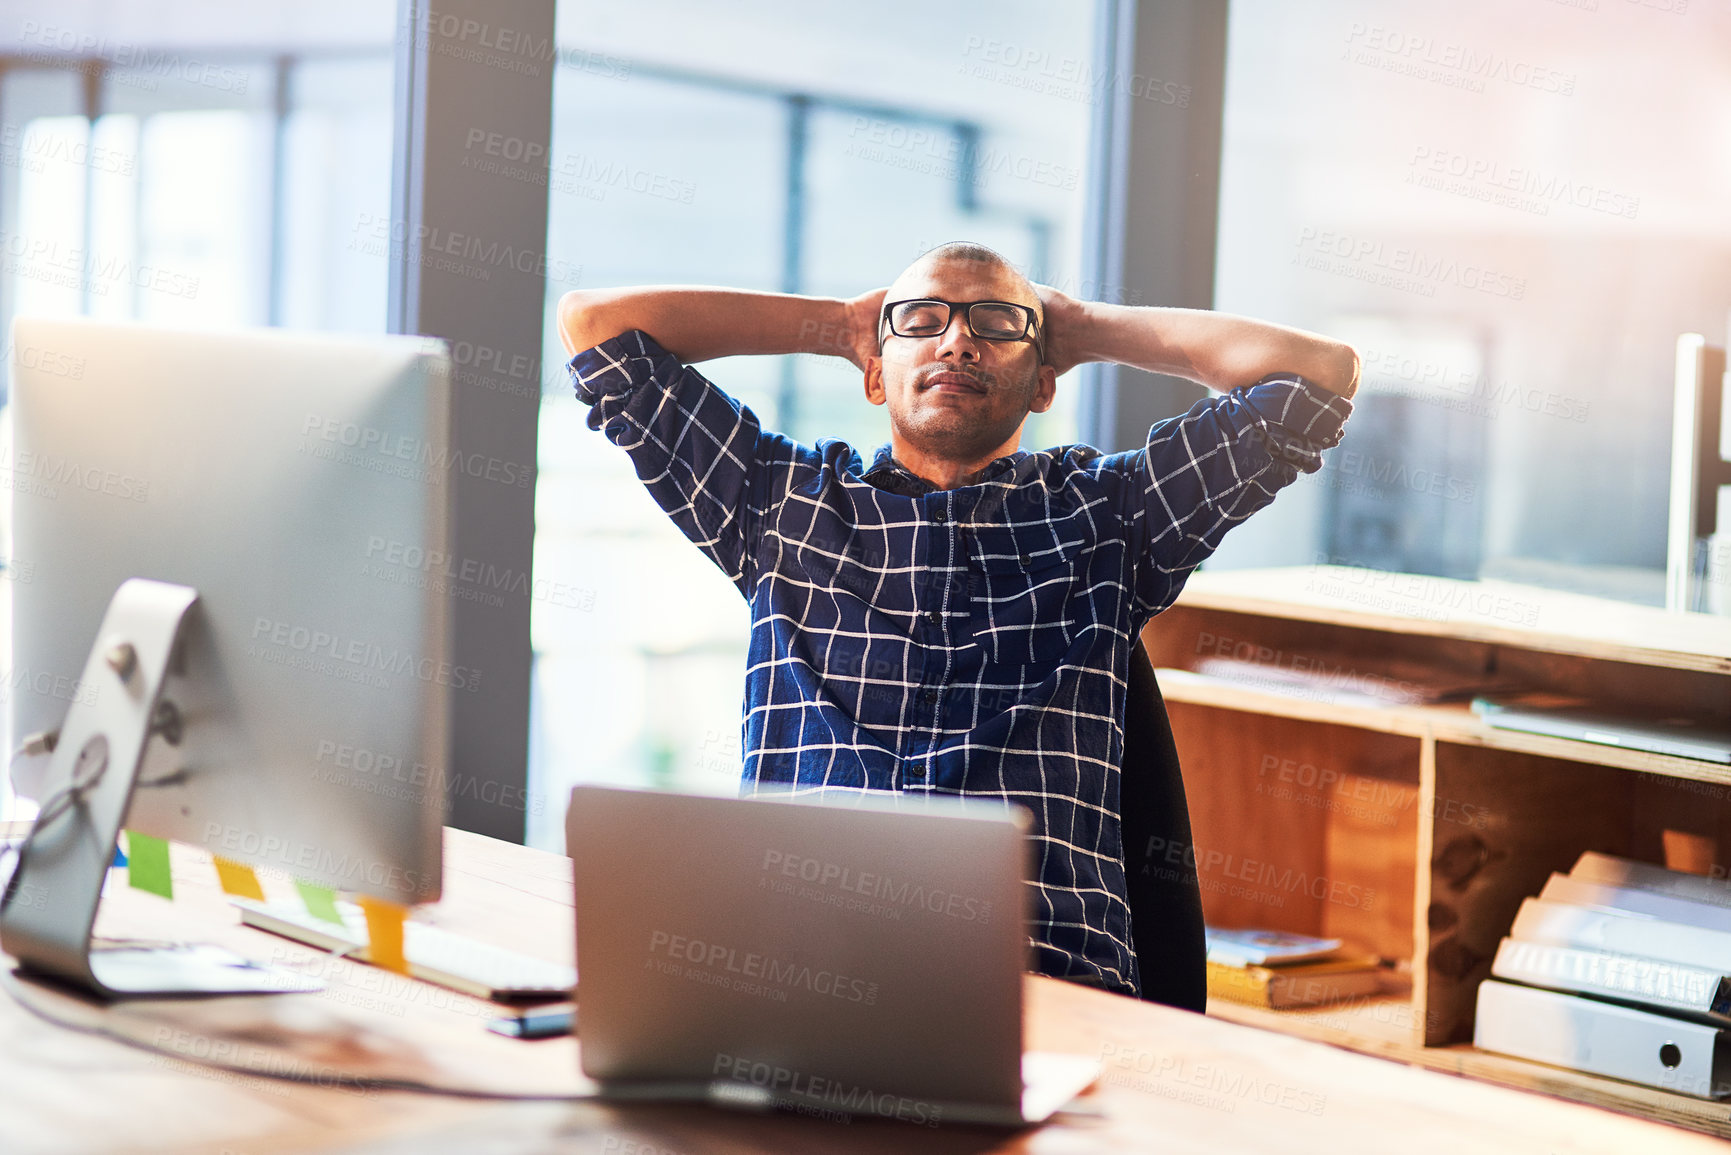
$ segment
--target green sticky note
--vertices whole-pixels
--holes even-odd
[[[168,899],[173,899],[169,849],[167,841],[128,830],[127,834],[129,883],[132,887],[148,891]]]
[[[342,926],[346,924],[337,909],[335,892],[330,889],[296,879],[295,884],[309,913],[315,917]]]

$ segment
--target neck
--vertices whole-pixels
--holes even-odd
[[[957,458],[952,456],[927,452],[902,439],[892,431],[891,450],[896,461],[916,476],[943,491],[961,487],[993,461],[1013,453],[1018,446],[1020,435],[1019,428],[1016,434],[989,452],[976,458]]]

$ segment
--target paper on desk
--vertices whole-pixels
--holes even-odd
[[[173,892],[168,843],[164,840],[127,830],[128,879],[131,886],[169,899],[173,899]]]
[[[213,855],[221,889],[227,894],[263,902],[265,897],[262,887],[254,871],[248,866]]]
[[[404,906],[367,895],[357,895],[357,901],[364,913],[368,932],[370,962],[377,966],[404,974],[408,974],[408,965],[404,953],[404,924],[408,911]]]

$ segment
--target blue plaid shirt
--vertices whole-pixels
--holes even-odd
[[[1217,547],[1225,531],[1272,501],[1278,489],[1321,466],[1321,451],[1338,443],[1351,403],[1298,377],[1279,376],[1200,401],[1186,415],[1154,425],[1145,448],[1110,456],[1080,445],[998,458],[965,486],[942,491],[907,472],[881,447],[868,466],[851,446],[831,439],[809,448],[761,428],[757,417],[639,330],[575,355],[569,368],[592,425],[625,450],[654,499],[750,602],[752,619],[743,715],[744,787],[843,788],[981,796],[1019,803],[1032,812],[1037,870],[1031,925],[1036,970],[1133,994],[1140,988],[1128,910],[1118,800],[1129,655],[1143,625],[1175,600],[1189,573]]]

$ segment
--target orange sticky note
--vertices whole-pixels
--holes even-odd
[[[373,964],[399,973],[408,974],[408,966],[404,953],[404,924],[409,910],[404,906],[367,895],[359,895],[356,900],[364,912],[369,938],[368,956]]]
[[[221,888],[227,894],[256,900],[261,902],[265,901],[265,896],[261,885],[254,871],[248,866],[228,860],[220,856],[213,856]]]

